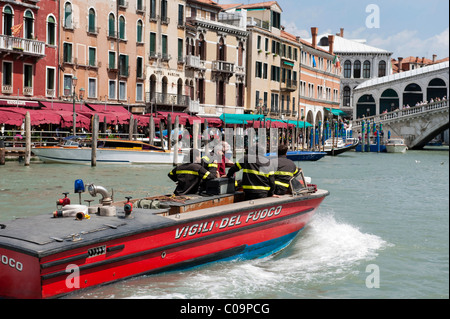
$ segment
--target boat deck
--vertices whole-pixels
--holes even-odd
[[[183,198],[182,200],[164,201],[166,208],[158,209],[152,209],[134,208],[129,218],[124,215],[123,202],[114,203],[117,208],[117,216],[100,216],[96,214],[91,214],[89,219],[77,220],[73,217],[53,218],[51,213],[12,220],[0,223],[0,247],[7,248],[33,256],[41,258],[56,253],[123,237],[184,223],[188,220],[192,220],[229,214],[268,205],[276,205],[300,199],[287,195],[277,198],[273,197],[260,199],[252,201],[242,201],[243,197],[242,191],[234,194],[203,196],[195,195]],[[310,195],[304,195],[304,199],[323,195],[325,191],[319,190],[315,193]]]

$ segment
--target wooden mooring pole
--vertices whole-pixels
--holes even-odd
[[[25,116],[25,132],[26,140],[25,157],[25,161],[24,165],[27,166],[31,165],[30,164],[31,154],[31,119],[30,114],[28,111]]]
[[[99,118],[98,114],[95,114],[93,119],[92,128],[92,136],[91,155],[91,166],[94,167],[96,166],[97,145],[99,129]]]

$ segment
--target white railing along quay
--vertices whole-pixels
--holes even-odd
[[[410,117],[419,115],[442,109],[448,108],[448,100],[441,100],[443,101],[438,101],[424,105],[420,105],[412,107],[400,109],[392,112],[384,113],[378,115],[362,118],[357,119],[352,121],[353,130],[358,127],[362,127],[361,126],[362,121],[366,122],[386,123],[392,121],[396,121],[402,118]]]

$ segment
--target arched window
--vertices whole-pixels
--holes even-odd
[[[370,78],[371,74],[370,76],[370,68],[371,66],[369,61],[367,59],[363,64],[363,78]]]
[[[354,62],[354,66],[353,75],[354,78],[361,78],[361,62],[358,60]]]
[[[137,42],[140,43],[142,42],[143,24],[141,20],[138,20],[137,23],[137,31],[136,35],[137,39]]]
[[[351,61],[347,60],[344,63],[344,78],[351,78]]]
[[[349,86],[345,86],[343,92],[343,106],[350,106],[350,102],[351,90]]]
[[[116,37],[115,32],[115,17],[113,13],[111,13],[109,14],[108,23],[108,36],[112,37]]]
[[[73,21],[72,8],[72,4],[68,2],[65,3],[64,22],[64,28],[73,29]]]
[[[119,19],[119,38],[121,39],[125,39],[125,18],[122,16],[120,16]]]
[[[52,16],[48,16],[47,21],[47,44],[51,45],[55,45],[56,43],[56,22],[54,17]]]
[[[383,60],[379,62],[378,71],[378,77],[381,77],[386,76],[386,62]]]
[[[26,10],[24,16],[24,38],[29,39],[33,39],[34,37],[34,18],[33,14],[31,10]]]
[[[88,32],[92,33],[96,33],[96,22],[95,24],[96,17],[95,10],[92,8],[89,9],[88,22]]]

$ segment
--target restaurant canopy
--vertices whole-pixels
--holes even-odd
[[[347,116],[349,115],[345,112],[339,109],[329,108],[325,108],[325,110],[330,112],[334,115],[339,116]]]
[[[220,119],[226,124],[248,124],[249,121],[253,121],[264,120],[264,115],[254,114],[236,114],[224,113],[220,115]]]

